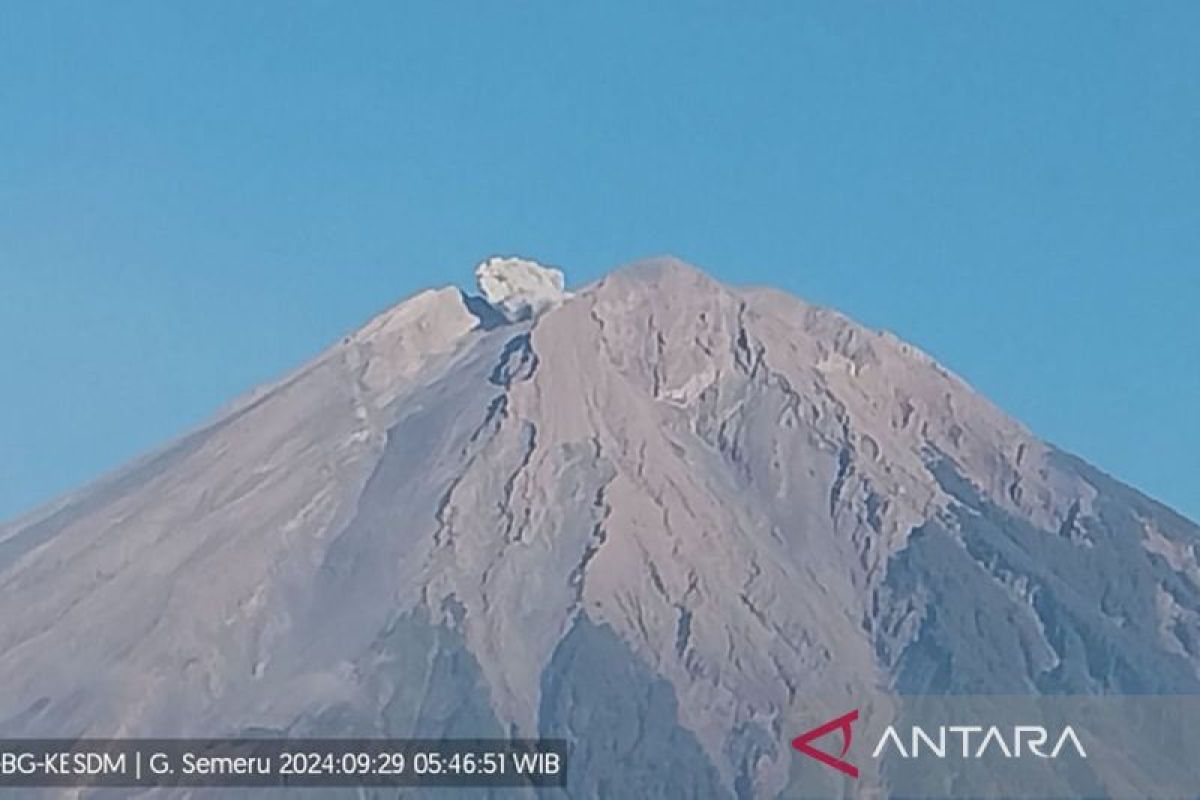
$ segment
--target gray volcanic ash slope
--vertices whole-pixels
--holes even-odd
[[[575,741],[570,793],[576,797],[774,797],[787,788],[794,760],[787,741],[825,711],[842,712],[864,686],[887,692],[1200,692],[1200,533],[1193,523],[1036,438],[914,347],[776,291],[731,289],[672,259],[634,265],[567,296],[559,276],[520,260],[494,260],[480,269],[487,302],[450,288],[422,293],[389,310],[297,371],[233,404],[216,421],[140,462],[0,531],[0,736],[215,736],[270,729],[294,735],[439,736],[561,735]]]

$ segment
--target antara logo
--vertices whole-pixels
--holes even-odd
[[[931,729],[912,726],[907,737],[902,737],[894,726],[889,725],[879,739],[871,754],[871,759],[878,759],[890,750],[906,759],[928,756],[937,759],[952,757],[979,759],[993,751],[1007,758],[1020,758],[1028,754],[1040,758],[1057,759],[1064,750],[1071,750],[1081,759],[1089,758],[1073,727],[1068,725],[1054,738],[1045,727],[1038,725],[1016,725],[1006,730],[994,725],[944,725]],[[828,721],[796,737],[791,744],[797,751],[853,778],[859,777],[859,769],[845,758],[853,741],[853,725],[859,718],[859,709]],[[841,746],[837,756],[813,746],[813,742],[836,731],[841,733]]]
[[[1062,751],[1070,746],[1080,758],[1086,759],[1088,754],[1071,726],[1066,726],[1055,740],[1048,753],[1045,747],[1050,737],[1046,727],[1033,725],[1018,725],[1006,731],[997,726],[963,725],[937,726],[935,735],[918,726],[913,726],[910,732],[908,749],[893,726],[888,726],[871,756],[876,759],[891,746],[902,758],[918,758],[925,752],[935,758],[946,759],[948,751],[965,759],[979,759],[991,752],[996,752],[1007,758],[1021,758],[1026,752],[1040,758],[1057,759]],[[954,740],[958,741],[959,747],[947,748]]]
[[[852,725],[859,719],[859,710],[855,710],[831,720],[796,737],[792,742],[792,747],[804,754],[853,778],[857,778],[859,774],[858,768],[844,759],[851,745],[853,736]],[[813,747],[811,742],[839,729],[842,735],[842,746],[838,757]]]

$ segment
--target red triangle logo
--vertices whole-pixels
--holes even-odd
[[[859,774],[857,767],[843,759],[851,746],[852,738],[852,724],[859,718],[859,711],[856,709],[846,714],[831,720],[796,737],[791,743],[793,748],[806,755],[853,778],[857,778]],[[811,745],[813,741],[840,729],[842,736],[842,747],[838,756],[834,756],[827,752],[816,748]]]

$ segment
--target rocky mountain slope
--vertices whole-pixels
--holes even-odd
[[[638,263],[568,296],[561,275],[517,258],[480,266],[481,298],[442,288],[404,300],[290,375],[235,402],[212,423],[118,473],[0,530],[0,736],[215,736],[270,729],[294,735],[563,736],[576,742],[568,794],[573,797],[776,797],[787,792],[797,769],[789,738],[868,691],[1014,693],[1200,692],[1200,532],[1194,524],[1037,438],[913,346],[777,291],[726,287],[674,259]]]

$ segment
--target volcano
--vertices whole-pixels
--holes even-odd
[[[0,530],[0,737],[214,737],[263,733],[334,737],[557,737],[573,743],[567,797],[787,797],[798,766],[789,742],[799,732],[854,707],[859,693],[1200,694],[1200,528],[1176,513],[1038,438],[916,347],[776,290],[726,286],[674,258],[636,263],[569,293],[561,273],[523,258],[496,258],[478,267],[479,295],[442,287],[402,301],[285,377],[239,398],[200,429]]]

